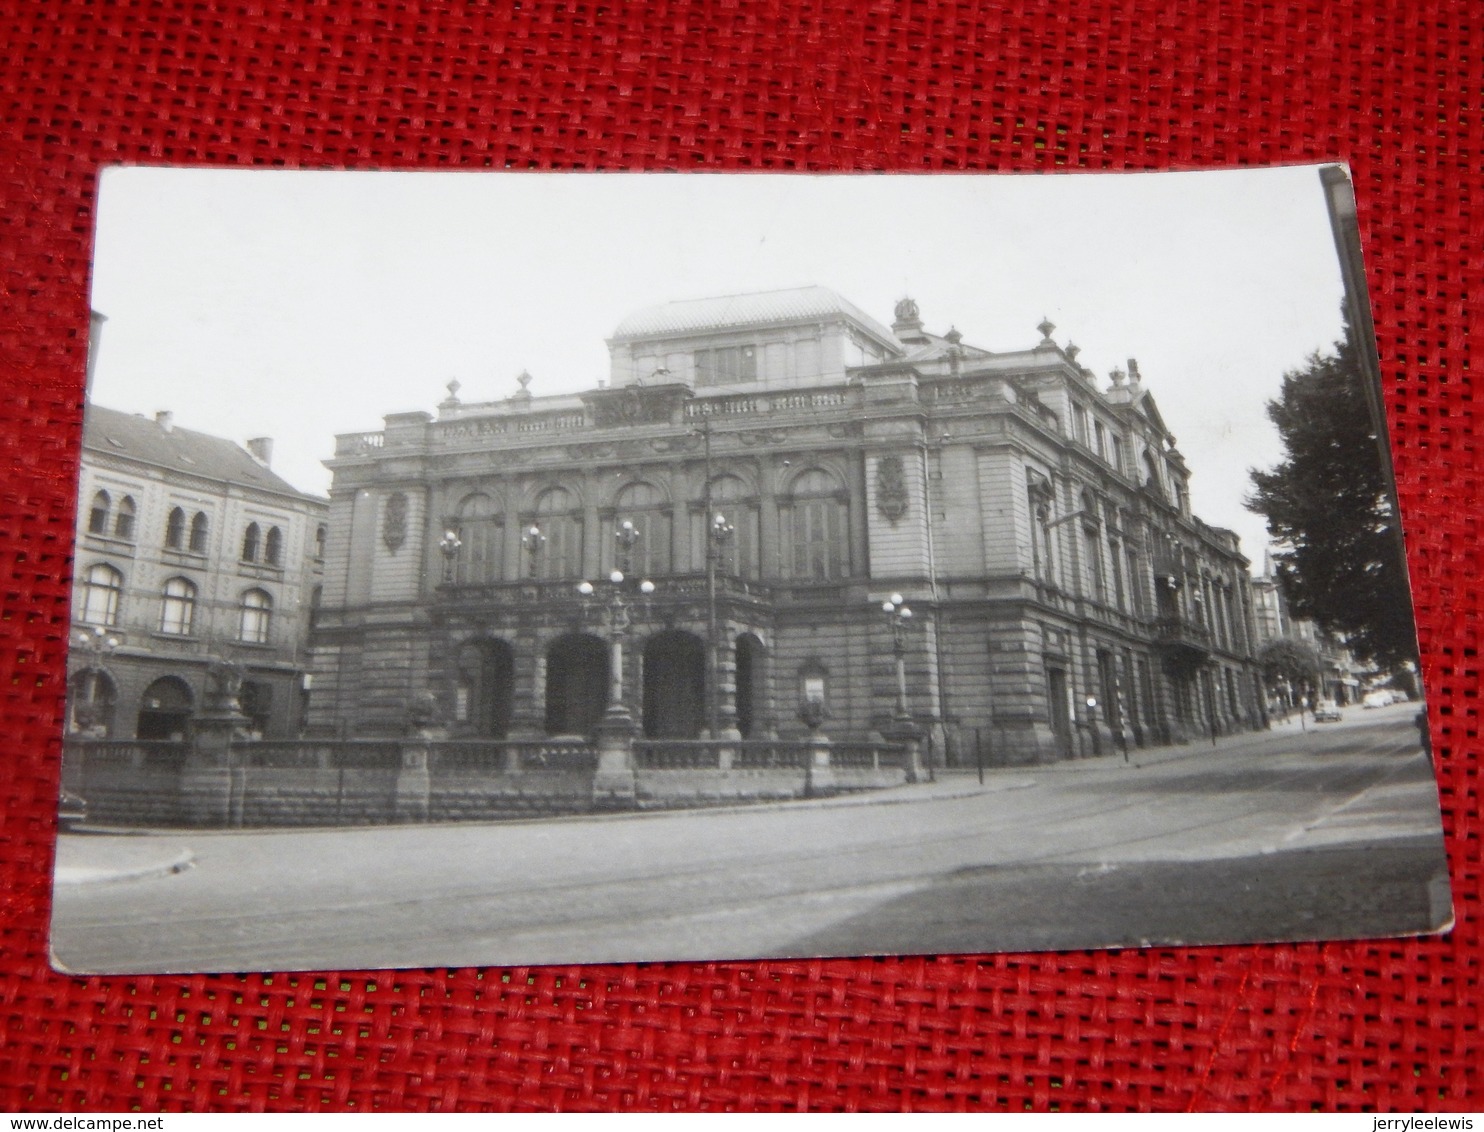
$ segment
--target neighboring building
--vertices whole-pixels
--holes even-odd
[[[1341,706],[1358,702],[1363,692],[1362,678],[1366,671],[1346,646],[1322,630],[1314,620],[1293,617],[1269,552],[1264,552],[1264,571],[1251,581],[1256,617],[1256,646],[1258,651],[1271,642],[1284,639],[1296,642],[1311,650],[1319,662],[1321,687],[1314,690],[1317,696]],[[1289,687],[1270,689],[1276,701],[1287,707],[1294,706],[1284,701],[1295,699],[1296,693]]]
[[[305,709],[305,644],[310,614],[322,573],[327,511],[325,501],[298,491],[270,470],[271,440],[251,440],[247,450],[227,440],[174,426],[169,412],[151,419],[89,404],[85,417],[74,572],[72,645],[69,668],[68,734],[163,740],[184,734],[206,691],[206,667],[216,660],[243,666],[241,704],[254,732],[279,738],[298,734]]]
[[[610,658],[600,613],[577,597],[578,581],[604,579],[619,561],[615,530],[627,520],[638,533],[629,573],[654,580],[654,596],[632,604],[623,692],[648,736],[698,736],[714,712],[720,735],[801,734],[800,701],[822,698],[830,738],[863,738],[892,724],[897,689],[891,628],[881,603],[900,592],[915,614],[904,637],[908,711],[933,738],[933,758],[963,761],[1024,762],[1089,754],[1124,736],[1143,745],[1257,725],[1263,708],[1255,668],[1248,566],[1233,535],[1189,514],[1188,469],[1133,362],[1103,390],[1046,322],[1034,348],[994,353],[925,330],[912,300],[901,301],[890,329],[823,287],[664,304],[626,317],[610,340],[611,380],[582,394],[534,398],[526,385],[506,400],[465,405],[452,387],[436,418],[420,411],[387,416],[385,431],[337,437],[323,606],[314,637],[313,727],[322,733],[397,731],[411,705],[430,692],[454,735],[586,734],[603,714]],[[708,537],[718,512],[729,538]],[[714,606],[706,573],[715,549]]]

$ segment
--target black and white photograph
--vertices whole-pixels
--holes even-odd
[[[114,167],[99,181],[52,928],[53,964],[79,974],[349,969],[964,953],[1390,937],[1446,931],[1453,917],[1418,652],[1353,195],[1342,165],[1175,173],[1021,176],[376,172]]]

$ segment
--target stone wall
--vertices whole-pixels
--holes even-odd
[[[64,778],[67,787],[87,801],[87,824],[141,827],[192,825],[243,827],[341,826],[431,821],[481,821],[581,814],[595,810],[596,755],[581,744],[538,742],[488,745],[486,752],[421,738],[372,744],[329,741],[261,744],[237,741],[223,758],[214,759],[186,744],[68,743]],[[689,808],[774,801],[900,785],[908,778],[900,758],[854,750],[836,767],[810,769],[808,753],[783,744],[777,766],[726,766],[716,744],[679,744],[696,749],[673,766],[644,765],[633,771],[633,804],[638,809]]]

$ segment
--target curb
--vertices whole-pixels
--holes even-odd
[[[195,855],[187,848],[170,859],[137,866],[112,869],[99,867],[57,866],[54,871],[54,884],[58,886],[72,886],[115,882],[178,874],[195,866]]]

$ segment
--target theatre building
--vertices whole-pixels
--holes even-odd
[[[323,562],[326,501],[298,491],[270,469],[271,440],[251,440],[246,448],[226,439],[178,427],[168,412],[147,417],[89,404],[85,416],[74,570],[67,729],[71,737],[158,740],[185,738],[209,691],[208,670],[227,663],[238,671],[245,731],[276,739],[297,735],[304,723],[307,625]]]
[[[811,711],[832,740],[864,739],[912,721],[936,762],[1029,762],[1090,755],[1120,744],[1161,744],[1259,724],[1248,565],[1232,535],[1189,513],[1188,469],[1134,362],[1100,382],[1044,322],[1030,348],[996,352],[926,330],[912,300],[899,302],[890,328],[827,289],[809,288],[665,304],[627,316],[609,338],[610,375],[585,393],[536,397],[526,373],[504,400],[464,403],[455,384],[437,411],[390,414],[382,431],[337,437],[322,606],[313,636],[312,728],[327,735],[399,732],[418,704],[454,736],[589,735],[617,693],[644,735],[656,738],[799,736]]]

